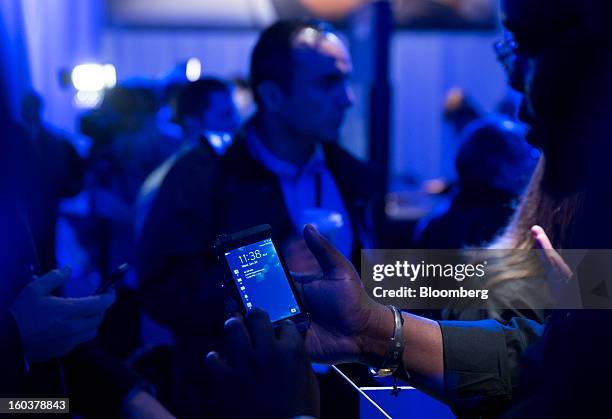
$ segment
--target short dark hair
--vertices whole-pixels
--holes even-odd
[[[210,97],[213,93],[220,92],[231,94],[231,87],[229,83],[223,80],[215,78],[203,78],[187,84],[180,89],[176,99],[176,103],[175,114],[177,122],[182,123],[185,117],[190,116],[200,116],[210,105]]]
[[[312,19],[289,19],[278,21],[267,28],[261,33],[251,55],[250,72],[250,82],[255,100],[260,106],[257,88],[263,81],[271,81],[278,85],[285,90],[290,90],[293,62],[292,53],[295,36],[304,29],[311,28],[320,33],[333,32],[333,28],[325,22]]]

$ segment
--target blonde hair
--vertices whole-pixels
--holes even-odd
[[[510,222],[501,235],[488,246],[493,257],[488,259],[489,287],[504,280],[540,277],[544,275],[543,269],[537,255],[531,251],[535,244],[530,231],[532,226],[539,225],[545,230],[555,248],[562,248],[564,243],[568,243],[573,233],[572,224],[582,196],[577,193],[567,197],[559,198],[554,197],[543,189],[543,183],[546,161],[542,155],[535,170],[526,192]]]

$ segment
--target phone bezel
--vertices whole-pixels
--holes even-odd
[[[292,292],[300,310],[299,314],[272,322],[276,325],[285,320],[290,320],[296,324],[298,330],[304,331],[310,326],[310,315],[305,309],[300,297],[296,290],[294,282],[291,278],[290,272],[282,256],[276,243],[271,225],[266,224],[253,227],[236,233],[219,236],[215,245],[217,253],[217,257],[225,267],[224,282],[231,289],[232,297],[237,300],[242,310],[242,314],[246,314],[247,309],[241,297],[236,283],[228,262],[225,256],[226,252],[235,250],[241,247],[259,242],[266,239],[271,239]]]
[[[125,262],[118,266],[111,272],[109,276],[103,279],[98,287],[94,292],[93,295],[98,295],[103,294],[108,292],[119,282],[124,279],[130,268],[130,265]]]

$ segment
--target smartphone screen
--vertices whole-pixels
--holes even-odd
[[[274,322],[300,314],[300,308],[289,283],[291,279],[287,278],[272,239],[269,238],[231,250],[226,250],[224,254],[240,296],[247,311],[257,307],[268,313],[272,322]]]

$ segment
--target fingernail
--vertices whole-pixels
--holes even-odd
[[[213,351],[211,351],[207,353],[205,357],[206,360],[217,360],[219,356],[217,352]]]

